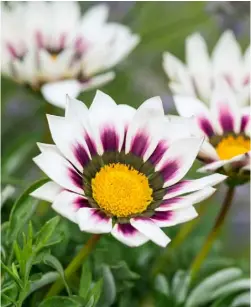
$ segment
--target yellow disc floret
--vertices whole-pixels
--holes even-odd
[[[218,155],[221,160],[227,160],[232,158],[238,155],[243,154],[249,151],[250,151],[250,139],[248,139],[242,136],[235,137],[231,136],[224,137],[220,142],[216,147],[216,150]]]
[[[91,184],[92,184],[93,197],[99,206],[99,207],[116,217],[127,217],[134,214],[139,214],[146,210],[149,205],[153,200],[152,196],[153,190],[150,188],[148,179],[144,174],[139,172],[132,167],[121,163],[116,163],[114,164],[109,164],[101,168],[101,169],[92,180]]]

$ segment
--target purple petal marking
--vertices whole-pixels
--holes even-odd
[[[160,203],[160,207],[163,207],[168,208],[169,205],[171,205],[179,203],[182,199],[183,198],[178,197],[174,197],[172,198],[163,200],[161,204]]]
[[[66,40],[66,33],[62,33],[60,36],[59,41],[59,48],[60,50],[65,48]]]
[[[88,200],[84,198],[80,197],[77,197],[74,202],[74,207],[77,209],[75,210],[86,207],[90,207],[89,204]]]
[[[161,169],[160,172],[162,174],[164,181],[170,180],[170,179],[174,177],[177,172],[179,168],[179,165],[177,161],[169,161],[165,163]]]
[[[209,137],[211,137],[214,133],[213,128],[210,122],[207,118],[198,118],[199,124],[200,127],[205,134]]]
[[[240,129],[242,133],[244,131],[247,125],[250,118],[250,116],[248,115],[243,115],[241,119],[241,129]]]
[[[103,146],[104,151],[114,151],[118,150],[119,144],[119,138],[114,128],[110,128],[106,127],[102,133],[101,135],[101,139]]]
[[[167,188],[167,194],[171,193],[175,193],[182,189],[185,185],[186,186],[187,183],[188,185],[189,181],[187,180],[183,180],[185,181],[181,181],[177,183],[172,186]]]
[[[78,161],[83,167],[87,165],[89,163],[90,159],[85,149],[81,144],[78,144],[74,146],[74,154]]]
[[[243,83],[243,85],[248,85],[250,82],[250,75],[249,74],[244,78]]]
[[[163,141],[160,141],[152,154],[149,159],[152,164],[155,165],[160,161],[168,148],[166,141],[162,140]]]
[[[81,188],[83,187],[83,182],[82,177],[77,173],[78,172],[72,169],[68,169],[69,173],[69,175],[74,184],[78,187]]]
[[[136,231],[137,233],[137,230],[130,224],[118,224],[118,231],[122,232],[125,236],[128,235],[126,236],[131,236],[135,234]]]
[[[171,211],[156,211],[152,217],[151,218],[155,220],[162,221],[166,221],[172,219],[173,216],[173,212]]]
[[[35,34],[35,38],[37,45],[38,48],[43,48],[44,46],[43,40],[43,36],[41,32],[39,31],[38,30]]]
[[[92,157],[93,156],[97,154],[97,151],[95,143],[90,137],[87,133],[86,133],[84,137],[86,143],[88,147],[89,151]]]
[[[106,216],[104,212],[100,211],[99,209],[95,209],[94,211],[93,209],[92,215],[93,219],[94,217],[97,222],[100,221],[109,220],[109,217]]]
[[[226,107],[222,108],[221,107],[219,120],[222,127],[224,131],[225,132],[229,132],[234,130],[234,120],[232,115],[228,108],[225,106]]]
[[[131,144],[131,148],[130,152],[136,155],[137,156],[143,157],[148,147],[148,136],[142,132],[138,132],[134,137]]]

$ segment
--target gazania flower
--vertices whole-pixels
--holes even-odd
[[[126,105],[118,105],[107,95],[98,91],[89,110],[80,100],[68,99],[65,117],[60,117],[48,115],[49,125],[53,139],[56,145],[38,144],[42,154],[34,158],[35,162],[52,180],[31,194],[35,197],[52,202],[52,208],[65,217],[78,224],[81,230],[92,233],[109,233],[122,242],[130,246],[138,246],[150,240],[162,246],[166,246],[170,240],[160,228],[174,225],[188,221],[196,217],[197,213],[192,205],[210,196],[215,190],[211,186],[222,181],[226,177],[218,174],[195,180],[182,180],[194,161],[200,148],[202,139],[193,137],[179,138],[180,133],[168,121],[164,114],[161,100],[157,97],[145,101],[138,110]]]
[[[107,22],[109,8],[105,5],[97,5],[90,9],[81,17],[80,8],[77,2],[36,2],[27,2],[13,3],[2,6],[2,69],[3,73],[16,81],[27,85],[37,90],[41,90],[46,99],[53,104],[63,107],[65,92],[75,97],[82,91],[99,86],[113,79],[114,72],[101,73],[113,67],[129,54],[139,41],[139,36],[132,34],[129,28],[120,24]]]
[[[194,96],[207,103],[210,101],[212,93],[216,80],[220,77],[225,79],[237,95],[239,103],[244,105],[248,102],[250,95],[250,47],[248,47],[243,56],[240,47],[235,37],[231,31],[225,31],[222,35],[214,48],[210,58],[207,48],[206,42],[200,34],[196,33],[190,36],[186,40],[186,47],[185,51],[186,65],[184,64],[177,58],[168,52],[164,53],[163,60],[163,67],[170,80],[169,87],[174,94]]]
[[[212,95],[209,107],[196,98],[178,95],[174,97],[175,104],[178,112],[181,116],[188,117],[194,116],[196,126],[193,130],[194,135],[204,135],[206,139],[201,148],[199,157],[206,165],[199,170],[200,172],[215,171],[221,172],[229,176],[228,181],[232,184],[239,184],[247,182],[250,177],[250,107],[240,107],[237,102],[237,98],[227,82],[223,80],[218,80]]]

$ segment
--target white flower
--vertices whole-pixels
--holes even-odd
[[[214,171],[223,172],[229,176],[229,180],[233,183],[243,183],[249,180],[250,176],[250,133],[251,129],[250,112],[250,107],[240,107],[237,102],[238,98],[229,85],[225,80],[219,79],[216,83],[209,106],[197,99],[192,97],[180,95],[173,96],[178,113],[182,116],[187,117],[194,116],[195,126],[193,128],[193,134],[199,136],[204,135],[206,139],[203,144],[199,153],[199,157],[206,165],[200,169],[201,172]]]
[[[115,75],[113,71],[104,72],[113,67],[126,57],[139,42],[139,36],[131,33],[130,29],[123,25],[117,23],[107,22],[108,14],[108,8],[105,4],[95,6],[90,9],[81,17],[78,2],[52,2],[20,2],[2,6],[2,23],[3,27],[1,40],[2,48],[2,69],[3,73],[18,82],[26,84],[35,89],[41,89],[44,96],[49,102],[64,108],[64,98],[66,93],[74,97],[84,90],[97,87],[113,79]]]
[[[186,47],[185,52],[186,64],[184,64],[177,58],[168,52],[164,53],[163,60],[163,67],[170,80],[169,87],[174,94],[188,95],[197,97],[203,101],[209,103],[216,80],[220,77],[225,79],[238,96],[238,100],[240,104],[244,105],[248,102],[250,95],[250,47],[247,48],[244,55],[243,55],[240,47],[234,35],[231,31],[225,31],[222,35],[213,50],[210,58],[206,43],[202,36],[200,34],[196,33],[186,38]]]
[[[81,230],[92,233],[109,233],[122,242],[130,246],[138,246],[150,240],[161,246],[166,246],[170,240],[160,228],[171,226],[188,221],[196,217],[197,213],[192,205],[210,196],[215,190],[212,186],[225,179],[224,175],[216,174],[196,180],[182,180],[192,165],[198,153],[202,142],[201,138],[188,137],[180,138],[180,132],[176,125],[172,125],[165,116],[160,98],[154,97],[144,102],[137,110],[127,105],[117,105],[112,98],[102,92],[98,91],[89,110],[81,101],[67,98],[65,117],[48,115],[49,126],[55,145],[39,144],[41,154],[34,158],[35,162],[52,180],[31,194],[32,196],[52,202],[52,208],[65,217],[78,224]]]

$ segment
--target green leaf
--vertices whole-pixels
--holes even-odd
[[[28,295],[37,290],[49,284],[54,282],[58,279],[59,275],[58,272],[47,272],[38,279],[31,281],[30,290],[29,291]],[[31,280],[33,279],[33,276],[31,276]]]
[[[242,294],[241,294],[234,299],[230,307],[239,307],[244,305],[246,306],[250,306],[250,292],[246,292]]]
[[[195,307],[208,302],[211,300],[211,296],[214,291],[219,287],[225,284],[237,279],[242,275],[242,271],[240,269],[236,268],[228,268],[230,269],[226,269],[219,271],[216,273],[207,278],[198,285],[191,293],[188,298],[186,302],[185,307]]]
[[[82,307],[80,303],[72,298],[68,297],[56,296],[48,298],[45,300],[40,304],[39,303],[39,307],[75,307]]]
[[[1,301],[1,305],[2,307],[6,307],[10,305],[11,305],[12,302],[16,302],[18,293],[18,287],[16,283],[17,282],[12,281],[8,281],[10,282],[4,283],[1,287],[1,297],[2,295]]]
[[[33,198],[29,196],[29,194],[41,186],[45,183],[49,181],[49,179],[45,178],[47,179],[42,179],[34,183],[25,191],[24,192],[15,203],[11,211],[10,216],[10,220],[8,238],[9,242],[13,242],[26,224],[27,224],[27,222],[33,214],[38,204],[38,200],[36,200]]]
[[[169,296],[170,294],[170,292],[168,282],[163,274],[158,274],[155,279],[155,289],[159,292],[165,295],[165,296]]]
[[[1,265],[3,269],[4,269],[6,273],[8,273],[11,278],[15,281],[20,288],[22,288],[23,287],[22,282],[19,277],[20,276],[16,275],[16,272],[13,272],[10,268],[8,268],[1,260]],[[14,270],[16,271],[16,269]]]
[[[44,263],[55,268],[60,275],[64,283],[66,289],[69,295],[71,295],[71,292],[69,287],[65,279],[64,270],[61,264],[57,258],[49,254],[45,254],[43,259]]]
[[[186,298],[189,289],[190,281],[190,277],[186,272],[182,271],[178,271],[175,275],[172,282],[172,290],[173,296],[174,296],[177,303],[180,304],[184,302]]]
[[[79,291],[79,296],[83,297],[85,299],[87,296],[89,289],[90,291],[92,279],[92,275],[89,262],[88,263],[88,260],[84,262],[82,266],[82,270],[80,282]]]
[[[250,289],[250,279],[241,279],[236,281],[235,281],[222,286],[217,289],[212,295],[212,299],[215,299],[221,296],[229,295],[234,293],[237,292]]]
[[[95,306],[99,300],[102,290],[103,286],[103,280],[101,279],[98,281],[97,281],[89,293],[89,300],[93,295],[94,301],[93,306]]]
[[[112,305],[115,301],[116,297],[116,286],[114,278],[109,266],[105,265],[104,265],[102,269],[103,269],[103,290],[102,301],[104,301],[105,305],[108,306]]]
[[[41,249],[47,246],[48,241],[51,237],[55,230],[55,229],[59,222],[60,218],[57,216],[53,218],[45,223],[45,224],[37,234],[36,236],[35,247],[37,252]]]
[[[92,296],[89,300],[85,306],[86,307],[93,307],[94,306],[94,302],[95,302],[94,296]]]

